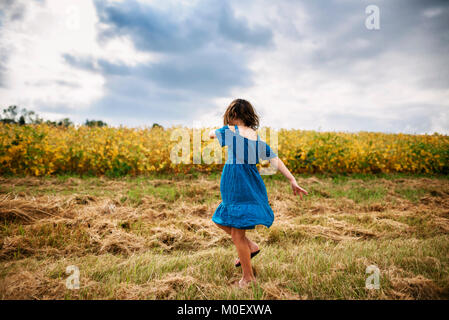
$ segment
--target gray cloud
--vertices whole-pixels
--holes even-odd
[[[27,0],[0,0],[0,28],[4,24],[10,22],[18,21],[23,20],[27,12]],[[32,0],[32,2],[41,4],[42,6],[45,2],[45,0]]]
[[[223,36],[227,39],[236,42],[247,45],[264,46],[270,44],[272,35],[270,30],[264,27],[260,27],[253,29],[249,28],[247,21],[243,19],[239,19],[234,16],[230,7],[224,2],[220,1],[221,6],[219,16],[219,20],[218,28],[219,34]]]
[[[25,17],[27,10],[26,1],[10,0],[2,0],[0,3],[0,87],[7,87],[6,73],[8,70],[8,61],[11,54],[11,47],[5,46],[2,40],[2,32],[5,25],[10,23],[19,22]],[[42,4],[45,0],[32,0]]]
[[[319,0],[315,1],[304,1],[303,3],[310,19],[309,30],[305,33],[300,34],[299,39],[309,38],[319,45],[317,49],[310,58],[308,62],[319,68],[324,68],[328,71],[343,72],[350,72],[351,65],[360,60],[374,59],[389,51],[395,51],[407,54],[432,54],[439,53],[448,55],[449,49],[449,2],[433,0],[428,1],[410,0],[398,0],[394,1],[370,0],[345,2],[334,0],[330,1]],[[365,26],[365,7],[372,4],[377,5],[380,10],[380,17],[381,29],[377,31],[368,30]],[[433,18],[425,17],[424,12],[433,8],[439,8],[442,12]],[[364,45],[356,45],[359,40]]]
[[[233,64],[232,57],[218,54],[213,55],[189,57],[189,61],[177,60],[168,63],[140,65],[134,67],[112,64],[100,59],[95,63],[87,61],[78,61],[75,65],[82,66],[88,70],[101,73],[106,76],[106,96],[94,104],[89,112],[100,115],[105,114],[112,117],[135,119],[154,118],[159,122],[166,120],[194,118],[197,113],[211,108],[210,99],[221,95],[226,95],[231,86],[238,85],[249,85],[249,76],[248,71],[240,67],[237,61]],[[217,59],[223,62],[217,65]],[[66,61],[74,61],[67,57]]]
[[[395,109],[404,111],[398,115],[397,111],[389,113],[379,113],[379,115],[366,116],[362,114],[354,114],[342,112],[335,112],[327,114],[323,120],[327,127],[339,131],[347,131],[350,127],[352,131],[378,131],[381,127],[383,132],[403,132],[417,134],[421,134],[429,131],[434,125],[434,121],[439,121],[438,125],[449,125],[449,119],[438,119],[437,115],[445,112],[444,107],[438,105],[424,104],[426,105],[414,104],[405,104]],[[435,115],[433,118],[428,115]]]
[[[237,92],[286,91],[284,101],[291,106],[308,105],[317,112],[309,116],[310,122],[322,120],[324,125],[340,130],[351,130],[424,132],[447,123],[447,102],[438,100],[449,87],[449,5],[448,1],[390,0],[369,0],[351,1],[331,0],[297,1],[285,0],[277,2],[262,0],[256,4],[249,0],[222,1],[218,0],[201,0],[196,5],[174,6],[164,10],[153,4],[132,0],[119,2],[93,0],[99,20],[97,41],[102,44],[117,38],[127,38],[139,52],[156,53],[158,59],[133,66],[92,56],[80,56],[69,53],[63,54],[64,62],[73,67],[102,75],[105,81],[103,97],[91,103],[90,108],[77,111],[61,106],[50,106],[37,103],[43,111],[58,111],[77,118],[109,118],[117,123],[134,124],[157,122],[169,124],[177,121],[187,123],[215,107],[214,101]],[[12,19],[27,19],[18,8],[24,1],[3,0],[0,4],[0,41],[2,24]],[[372,4],[380,7],[381,31],[370,31],[365,28],[365,7]],[[271,81],[256,81],[258,69],[263,75],[270,75],[284,82],[282,86],[249,91],[251,87]],[[9,67],[7,48],[0,42],[0,86],[8,86],[6,74]],[[54,76],[55,82],[66,90],[79,84]],[[321,97],[329,90],[334,90],[336,107]],[[393,92],[392,88],[402,88],[407,92],[416,92],[416,96],[408,99],[406,94]],[[276,74],[276,68],[288,71],[290,79],[283,79],[284,74]],[[30,84],[43,89],[50,84],[37,81]],[[379,116],[371,114],[379,96]],[[279,61],[263,60],[263,56],[279,57]],[[295,93],[305,88],[313,92],[303,95]],[[296,120],[294,114],[291,119],[281,122],[289,125]],[[281,47],[285,51],[291,48],[299,52],[279,52]],[[279,108],[280,112],[288,112],[288,106]],[[282,96],[284,92],[277,92],[271,96]],[[289,96],[299,100],[289,102]],[[258,60],[249,67],[255,56]],[[306,19],[298,24],[298,17]],[[424,103],[419,105],[414,98]],[[256,96],[254,100],[264,100]]]
[[[109,62],[104,59],[95,59],[91,57],[82,57],[65,54],[64,58],[66,62],[75,67],[103,74],[106,79],[106,96],[96,103],[91,111],[123,117],[136,117],[157,116],[168,119],[185,119],[211,107],[211,99],[228,95],[232,88],[250,86],[252,74],[247,67],[248,52],[253,48],[272,45],[272,32],[264,28],[250,28],[246,20],[235,17],[230,7],[223,1],[204,1],[187,11],[185,17],[180,20],[170,12],[163,12],[149,5],[131,1],[120,3],[114,3],[95,1],[96,7],[102,25],[99,40],[103,42],[119,36],[128,36],[136,48],[143,51],[164,53],[163,59],[156,63],[143,63],[133,66]]]
[[[416,0],[374,1],[318,1],[301,1],[308,20],[305,29],[297,29],[293,32],[286,31],[287,36],[296,39],[297,43],[306,42],[315,44],[314,50],[299,52],[300,59],[288,61],[291,70],[296,70],[299,74],[306,69],[327,77],[323,83],[325,87],[332,83],[344,82],[353,88],[353,93],[359,96],[370,93],[371,99],[375,99],[374,93],[385,103],[379,104],[379,116],[364,116],[363,100],[361,106],[345,105],[345,99],[338,102],[338,108],[357,110],[353,113],[343,113],[328,111],[322,119],[329,128],[355,131],[359,130],[420,133],[431,131],[436,127],[445,128],[436,124],[435,118],[443,118],[442,122],[449,123],[444,91],[449,89],[449,1],[420,1]],[[365,7],[372,4],[380,7],[380,30],[374,31],[365,29]],[[409,96],[409,103],[394,103],[395,97],[389,86],[401,87],[409,91],[415,89],[416,96]],[[283,20],[287,24],[297,18],[295,11],[282,10]],[[421,105],[416,105],[415,98],[420,98],[423,90],[429,90],[425,95],[433,99]],[[437,101],[436,97],[441,97],[441,105],[434,105]],[[361,69],[358,63],[368,62]],[[390,113],[390,117],[386,119],[381,116]],[[400,98],[402,92],[396,92]],[[307,103],[313,106],[313,100]],[[402,101],[407,99],[401,96]],[[332,110],[332,106],[327,107]]]
[[[12,0],[5,0],[0,3],[0,87],[7,87],[6,79],[6,75],[7,67],[9,56],[9,48],[3,44],[3,41],[1,41],[2,29],[5,24],[12,20],[12,16],[18,18],[18,14],[24,10],[23,6],[20,4],[18,4]]]
[[[8,56],[5,54],[4,53],[0,53],[0,87],[6,87],[6,81],[5,76],[7,69]]]
[[[5,22],[10,21],[19,20],[23,18],[26,8],[24,4],[18,1],[12,0],[2,0],[0,3],[0,26],[4,24]]]
[[[226,46],[236,43],[252,46],[265,46],[271,44],[272,33],[269,29],[262,27],[250,28],[246,20],[236,17],[227,2],[215,0],[211,1],[200,1],[194,8],[184,9],[186,16],[180,19],[175,11],[162,11],[148,4],[143,4],[133,0],[121,3],[100,1],[96,0],[95,3],[100,22],[106,26],[99,35],[101,41],[121,35],[130,36],[136,48],[146,51],[181,53],[200,49],[213,43]]]

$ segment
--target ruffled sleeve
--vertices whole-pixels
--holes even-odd
[[[216,130],[215,131],[216,136],[221,147],[228,145],[229,143],[228,141],[230,137],[230,133],[232,132],[227,125],[226,125],[221,128]]]
[[[262,141],[261,142],[259,145],[259,155],[262,160],[267,160],[278,157],[277,156],[277,154],[272,150],[268,144]]]

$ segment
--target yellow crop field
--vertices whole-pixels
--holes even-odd
[[[190,151],[194,149],[194,130],[187,128],[165,128],[88,127],[84,126],[57,127],[44,124],[20,126],[16,125],[0,124],[0,174],[21,174],[38,176],[70,173],[115,176],[148,174],[157,172],[174,173],[183,173],[195,171],[208,172],[219,172],[222,167],[221,163],[208,164],[204,162],[193,164],[191,151],[187,156],[190,163],[174,163],[169,156],[181,139],[173,135],[177,129],[188,133]],[[449,136],[437,134],[427,135],[392,134],[369,132],[350,133],[338,132],[323,132],[281,129],[267,136],[277,135],[277,145],[275,150],[293,173],[381,173],[397,172],[412,173],[449,173]],[[210,128],[199,129],[201,149],[204,153],[206,148],[219,150],[217,141],[207,139],[206,135]]]

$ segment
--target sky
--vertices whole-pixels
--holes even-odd
[[[422,0],[295,0],[134,0],[112,1],[82,0],[0,0],[0,108],[14,105],[36,111],[42,118],[54,120],[68,117],[77,124],[89,119],[102,120],[113,126],[143,127],[158,123],[167,127],[176,125],[213,127],[222,125],[222,115],[232,99],[243,98],[251,102],[260,116],[262,126],[308,130],[358,132],[365,131],[449,134],[449,1]],[[371,4],[378,8],[378,29],[367,28],[366,22],[373,21],[373,11],[365,11]]]

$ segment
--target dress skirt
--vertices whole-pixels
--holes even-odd
[[[212,218],[212,221],[220,225],[241,229],[254,229],[256,225],[264,225],[269,228],[272,224],[274,220],[274,214],[269,204],[265,185],[255,164],[245,164],[247,163],[238,164],[226,163],[223,168],[220,185],[220,189],[222,201],[216,209]]]

